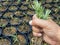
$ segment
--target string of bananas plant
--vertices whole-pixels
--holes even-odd
[[[45,8],[44,9],[42,5],[41,2],[38,2],[38,0],[35,0],[33,1],[33,5],[32,6],[35,11],[36,15],[39,19],[44,19],[44,20],[47,20],[49,18],[49,14],[50,14],[51,10],[45,9]],[[43,34],[41,38],[42,40],[41,44],[38,45],[45,45],[45,44],[43,44]],[[38,39],[38,38],[37,39]],[[46,44],[47,45],[47,44]]]

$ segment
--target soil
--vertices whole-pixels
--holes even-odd
[[[31,19],[31,17],[27,15],[24,17],[23,16],[23,21],[29,22]]]
[[[10,45],[10,41],[6,39],[2,38],[0,38],[0,45]]]
[[[13,11],[12,10],[14,11],[17,10],[17,7],[15,6],[11,6],[10,5],[9,10]]]
[[[25,1],[21,3],[24,5],[28,5],[30,3]]]
[[[1,5],[9,5],[13,2],[5,1],[1,3],[3,4]]]
[[[16,5],[20,4],[16,1],[12,4]]]
[[[52,8],[51,11],[52,9],[55,13],[56,15],[59,11],[59,8]]]
[[[26,41],[25,37],[21,35],[18,35],[18,38],[21,44],[21,45],[25,45]]]
[[[29,15],[34,15],[36,13],[34,11],[28,10],[27,13]]]
[[[21,23],[23,24],[18,26],[18,30],[19,32],[23,32],[24,33],[29,32],[30,28],[30,26],[25,23]]]
[[[7,12],[2,16],[8,18],[12,18],[13,17],[13,13],[11,12]]]
[[[49,4],[45,4],[44,7],[48,8],[53,7]]]
[[[6,7],[1,5],[0,8],[0,12],[7,10],[6,9]]]
[[[19,41],[13,44],[14,45],[25,45],[26,44],[26,40],[24,36],[22,35],[18,35],[17,37]]]
[[[22,12],[21,11],[17,11],[13,13],[17,16],[22,16]]]
[[[3,19],[0,19],[0,27],[5,27],[7,24],[8,23],[7,20]]]
[[[3,34],[7,36],[8,36],[12,35],[16,33],[16,28],[14,27],[7,27],[3,30]]]
[[[58,7],[58,5],[56,4],[51,4],[55,7]]]
[[[16,25],[21,23],[22,21],[23,20],[15,17],[11,19],[10,22],[12,25]]]
[[[23,6],[23,5],[19,8],[22,10],[27,10],[28,9],[27,6]]]

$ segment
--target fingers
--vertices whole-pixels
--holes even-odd
[[[45,27],[49,24],[48,23],[46,20],[40,19],[39,19],[35,16],[33,16],[33,20],[32,20],[28,23],[30,23],[30,25],[36,26]]]
[[[32,26],[33,34],[35,36],[41,37],[39,36],[43,35],[39,32],[42,32],[42,29],[38,28],[40,27]]]
[[[36,19],[37,20],[32,20],[28,23],[33,26],[45,27],[47,26],[47,23],[46,22],[42,20]]]
[[[44,41],[51,45],[55,45],[57,43],[54,41],[46,35],[45,34],[43,38],[44,40]]]
[[[34,32],[39,33],[43,31],[42,29],[36,26],[32,26],[33,33]]]
[[[39,37],[43,35],[40,33],[33,32],[33,35],[37,37]]]
[[[54,23],[52,24],[56,23],[51,19],[46,20],[40,19],[39,20],[35,14],[33,17],[33,20],[30,21],[30,25],[33,25],[42,27],[46,27],[51,24]]]

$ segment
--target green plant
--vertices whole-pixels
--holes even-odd
[[[5,0],[8,1],[10,0]]]
[[[5,24],[0,24],[1,27],[5,27]]]
[[[26,0],[26,2],[31,1],[33,0]]]
[[[9,35],[13,37],[13,44],[16,44],[14,43],[19,42],[19,45],[20,45],[20,43],[18,39],[18,35],[17,34],[13,35]]]
[[[32,8],[33,7],[35,11],[35,13],[36,13],[38,18],[43,19],[48,19],[49,13],[50,15],[51,10],[45,9],[43,7],[41,4],[42,3],[40,3],[36,0],[34,1],[33,2]]]
[[[44,45],[49,45],[45,43]]]
[[[29,0],[26,0],[27,3]]]
[[[2,6],[0,3],[0,8]]]
[[[19,3],[22,1],[20,0],[16,1]]]
[[[31,0],[26,0],[26,2],[33,1]]]

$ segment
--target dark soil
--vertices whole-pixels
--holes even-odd
[[[9,10],[13,11],[17,10],[17,7],[15,6],[11,6],[10,5]]]
[[[23,18],[23,21],[28,22],[31,20],[31,17],[27,15],[26,14]]]
[[[3,30],[3,34],[7,36],[8,36],[12,35],[16,33],[16,28],[14,27],[7,27]]]
[[[2,38],[0,38],[0,45],[10,45],[10,41],[6,39]]]
[[[3,17],[8,18],[12,18],[13,17],[13,13],[11,12],[6,12],[3,16]]]
[[[6,10],[6,7],[1,5],[0,8],[0,12],[2,12]]]
[[[18,5],[20,3],[16,1],[12,4],[14,5]]]
[[[13,2],[5,1],[1,3],[3,4],[1,5],[9,5]]]
[[[23,5],[27,5],[31,2],[27,2],[26,1],[22,2]]]
[[[14,17],[10,20],[10,23],[13,25],[19,24],[23,21],[21,19]]]
[[[15,16],[23,16],[22,13],[22,11],[18,11],[14,12]]]
[[[7,21],[6,19],[0,19],[0,27],[2,27],[6,26],[8,22]]]
[[[27,10],[28,8],[27,7],[22,5],[20,8],[22,10]]]
[[[18,35],[18,38],[21,44],[21,45],[25,45],[26,41],[25,37],[21,35]],[[21,39],[22,39],[22,40],[21,41]]]
[[[19,40],[12,45],[25,45],[26,44],[26,40],[24,36],[23,35],[18,35],[17,37],[18,39]]]
[[[18,31],[21,32],[25,33],[30,31],[30,26],[28,25],[24,22],[25,23],[21,23],[23,24],[18,26]]]
[[[27,13],[29,15],[34,15],[36,13],[34,11],[28,10]]]

